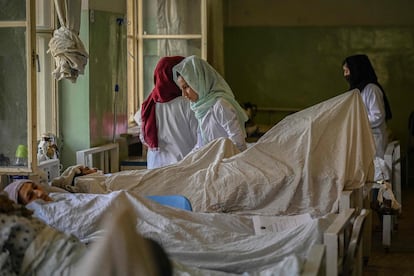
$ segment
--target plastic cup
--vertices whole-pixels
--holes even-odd
[[[21,144],[19,145],[18,146],[16,150],[16,157],[19,158],[27,158],[28,154],[28,150],[26,146]]]

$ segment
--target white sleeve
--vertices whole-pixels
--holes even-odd
[[[135,113],[134,118],[134,119],[138,126],[139,132],[139,136],[140,140],[143,144],[147,145],[146,141],[145,143],[143,132],[142,125],[141,108],[139,108],[139,110]]]
[[[188,118],[188,123],[189,131],[192,136],[191,139],[199,144],[198,142],[198,138],[201,134],[199,133],[198,120],[196,119],[194,111],[191,110],[189,101],[185,99],[183,108],[181,109],[185,110],[186,117]]]
[[[203,142],[200,128],[198,127],[197,126],[196,137],[197,135],[196,139],[197,143],[196,144],[190,152],[191,153],[195,152],[196,151],[202,147],[203,146]]]
[[[227,133],[228,137],[237,147],[241,152],[247,148],[245,140],[245,136],[243,130],[241,129],[241,125],[239,121],[235,110],[231,104],[224,99],[219,99],[214,106],[214,115],[218,122],[223,128]]]
[[[383,95],[381,90],[378,86],[373,84],[370,84],[365,87],[363,91],[364,93],[363,97],[366,107],[371,128],[375,128],[379,126],[384,122],[385,118],[385,111],[384,106]]]

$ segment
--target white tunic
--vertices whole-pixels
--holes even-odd
[[[384,105],[383,94],[380,88],[376,84],[370,83],[361,91],[361,96],[366,108],[374,139],[376,148],[376,156],[383,158],[388,141],[386,131],[385,110]]]
[[[190,108],[189,102],[184,98],[180,96],[168,102],[162,103],[156,103],[156,121],[158,132],[158,149],[148,150],[147,155],[147,168],[151,169],[173,164],[179,161],[189,153],[197,142],[197,129],[198,123],[193,111]],[[140,138],[143,143],[146,144],[144,139],[142,130],[141,109],[135,114],[134,118],[138,125],[140,130]]]
[[[244,132],[240,128],[240,124],[237,117],[236,112],[232,105],[222,98],[218,98],[215,104],[207,111],[206,115],[202,119],[200,127],[202,131],[198,130],[197,135],[197,146],[192,150],[196,150],[201,147],[213,140],[221,137],[228,138],[235,144],[240,151],[247,149],[246,145]]]

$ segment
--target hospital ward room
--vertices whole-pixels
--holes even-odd
[[[414,20],[410,12],[414,4],[396,0],[391,7],[386,0],[369,3],[357,1],[338,3],[295,1],[187,0],[121,0],[5,0],[0,2],[0,136],[0,275],[71,275],[278,276],[335,276],[414,275],[414,205],[414,121],[413,98],[408,91],[414,86]]]

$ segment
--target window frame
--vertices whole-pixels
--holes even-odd
[[[0,166],[0,174],[23,175],[29,174],[36,170],[37,166],[36,152],[37,144],[36,133],[37,125],[36,84],[36,48],[35,25],[35,0],[26,0],[25,8],[26,12],[25,20],[19,21],[18,20],[12,21],[0,21],[0,28],[5,27],[5,28],[22,27],[26,27],[26,49],[25,47],[26,65],[27,101],[26,100],[27,110],[27,138],[28,160],[28,165],[26,166],[11,167],[7,166]]]
[[[38,46],[41,40],[44,40],[43,47],[37,47],[37,65],[44,69],[42,70],[37,69],[37,121],[38,125],[37,132],[37,141],[41,139],[43,133],[51,133],[56,136],[58,136],[59,130],[59,125],[58,114],[59,108],[58,104],[57,81],[53,78],[52,73],[55,67],[54,60],[50,53],[47,53],[48,47],[48,43],[52,37],[53,33],[56,28],[56,15],[53,0],[36,0],[36,46]],[[40,109],[44,106],[44,110]]]
[[[129,122],[133,122],[133,117],[144,100],[145,95],[144,94],[144,43],[149,40],[173,39],[196,40],[200,40],[201,54],[201,58],[207,60],[207,0],[200,0],[200,33],[186,34],[145,34],[143,28],[143,22],[144,18],[143,11],[143,0],[127,0],[127,49],[128,53],[127,64],[127,91],[128,96],[127,111]]]

